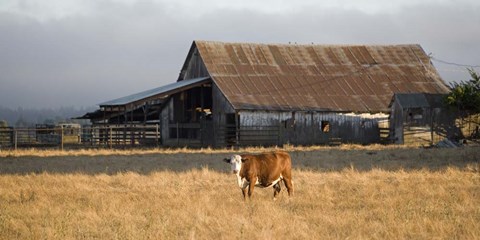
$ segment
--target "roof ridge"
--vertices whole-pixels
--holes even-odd
[[[248,42],[230,42],[214,40],[193,40],[194,43],[214,44],[231,45],[246,45],[269,46],[311,46],[334,47],[359,47],[363,46],[368,47],[386,47],[393,46],[391,47],[408,46],[422,46],[418,43],[384,43],[380,44],[364,43],[350,43],[352,44],[346,43],[339,44],[327,43],[313,43],[315,42],[307,43],[299,43],[295,42],[283,43],[270,43]]]

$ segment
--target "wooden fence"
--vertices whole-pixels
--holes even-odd
[[[158,146],[160,139],[159,125],[145,125],[101,125],[89,127],[75,128],[65,128],[61,127],[49,128],[0,128],[0,149],[35,148],[46,148],[53,147],[62,149],[66,146],[70,148],[95,147],[120,147],[144,145],[145,146]]]
[[[77,128],[54,127],[50,128],[16,128],[6,127],[0,128],[0,149],[35,148],[87,148],[91,147],[114,148],[136,147],[141,146],[156,147],[160,146],[183,147],[204,147],[209,146],[213,147],[252,146],[280,146],[286,143],[289,133],[281,126],[247,126],[223,125],[213,129],[213,125],[199,124],[169,124],[171,134],[164,140],[160,134],[159,124],[105,125],[107,124]],[[440,131],[427,127],[407,127],[404,132],[405,144],[416,144],[427,145],[438,142],[446,138],[444,130]],[[383,144],[392,144],[391,132],[388,127],[382,125],[379,129],[380,138]],[[479,125],[469,124],[465,136],[474,140],[480,138]],[[343,141],[339,138],[333,138],[329,140],[329,145],[337,145]]]

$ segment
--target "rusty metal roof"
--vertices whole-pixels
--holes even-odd
[[[131,103],[154,97],[161,98],[159,97],[170,95],[177,92],[194,87],[205,82],[209,81],[210,77],[204,77],[200,78],[190,79],[182,81],[169,84],[159,87],[144,91],[134,94],[112,100],[98,104],[101,106],[118,106],[125,105]]]
[[[211,77],[235,109],[284,110],[290,111],[294,110],[374,112],[386,112],[394,93],[447,93],[448,89],[420,45],[312,45],[229,43],[205,41],[195,41],[191,47],[197,48]]]
[[[426,108],[424,107],[438,108],[444,106],[444,100],[447,95],[445,94],[438,94],[416,93],[406,94],[402,93],[396,93],[392,99],[392,102],[397,100],[402,108]]]

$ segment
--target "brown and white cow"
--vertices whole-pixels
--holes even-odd
[[[276,152],[272,152],[255,155],[248,154],[238,155],[232,155],[231,158],[225,158],[224,161],[231,164],[231,170],[237,177],[238,185],[241,189],[245,199],[248,187],[248,196],[251,197],[255,186],[265,188],[270,187],[274,187],[274,199],[281,190],[280,181],[283,180],[290,197],[293,193],[293,187],[291,171],[291,160],[290,155],[286,152],[278,151]]]

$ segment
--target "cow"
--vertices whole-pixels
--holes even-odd
[[[263,188],[273,187],[274,191],[274,201],[277,195],[281,190],[280,183],[282,179],[288,191],[289,196],[293,196],[293,187],[291,171],[291,160],[290,156],[287,152],[279,151],[272,152],[255,155],[249,154],[233,155],[229,158],[225,158],[224,161],[231,164],[232,173],[236,175],[238,184],[242,191],[244,199],[246,199],[247,189],[248,187],[248,197],[251,198],[255,186]]]

